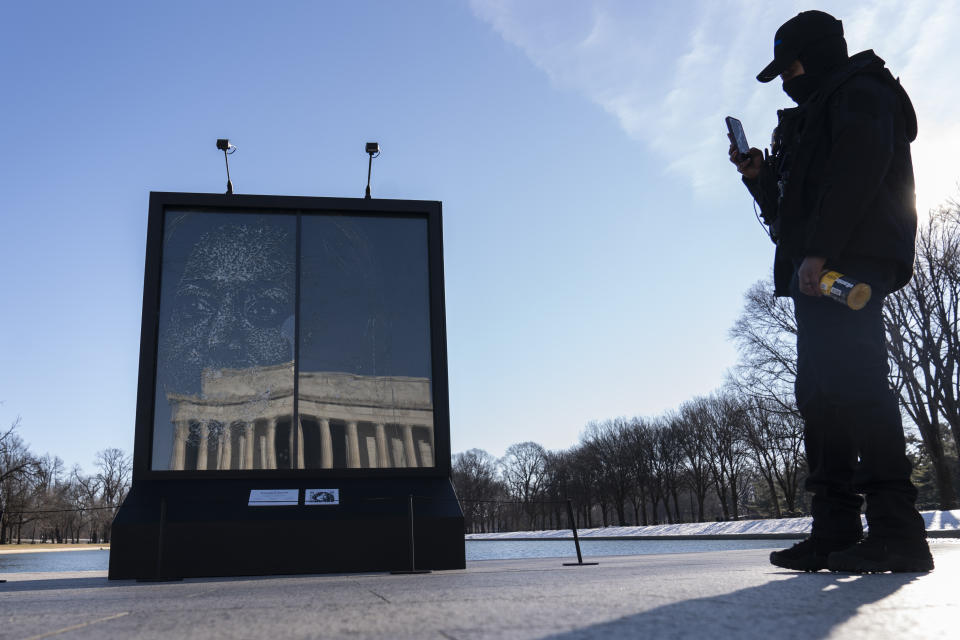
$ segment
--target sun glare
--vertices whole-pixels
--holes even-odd
[[[953,131],[948,131],[946,136],[938,137],[935,143],[927,143],[919,141],[912,146],[916,187],[918,218],[922,221],[928,219],[931,211],[946,203],[947,199],[956,198],[960,189],[960,169],[955,161],[955,150],[958,145],[950,143],[957,140],[960,144],[960,127],[955,127]]]

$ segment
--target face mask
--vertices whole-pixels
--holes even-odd
[[[819,79],[815,76],[808,74],[801,74],[783,82],[783,89],[785,93],[799,105],[802,104],[813,95],[819,86]]]

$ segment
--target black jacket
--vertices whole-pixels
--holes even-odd
[[[782,140],[781,149],[766,161],[757,180],[743,180],[761,208],[761,212],[777,245],[774,269],[777,296],[789,295],[789,285],[797,264],[806,256],[824,256],[828,267],[843,269],[844,265],[867,262],[888,265],[892,278],[888,285],[893,291],[905,285],[912,276],[917,220],[913,169],[909,145],[917,136],[916,115],[908,95],[871,50],[852,56],[847,63],[826,77],[820,87],[802,106],[777,112],[781,119],[774,137]]]

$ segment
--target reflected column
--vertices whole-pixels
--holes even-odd
[[[276,452],[276,435],[277,417],[272,417],[267,420],[266,432],[265,436],[266,444],[265,454],[261,453],[266,461],[265,468],[273,469],[277,469]]]
[[[416,451],[414,445],[412,430],[412,426],[408,424],[403,424],[402,429],[405,454],[408,467],[417,467]]]
[[[295,451],[296,453],[296,430],[292,415],[291,417],[288,440],[288,460],[289,468],[292,469],[296,468]]]
[[[330,428],[330,421],[326,418],[318,418],[318,424],[320,432],[321,446],[321,468],[331,469],[333,465],[332,438]]]
[[[375,426],[377,465],[380,468],[390,468],[389,454],[387,446],[387,440],[385,426],[386,425],[377,423]]]
[[[430,467],[434,466],[433,461],[432,449],[430,444],[425,441],[420,441],[418,444],[422,466],[426,467]]]
[[[199,428],[199,444],[196,470],[207,470],[208,445],[208,440],[209,428],[208,423],[205,421],[200,423]]]
[[[217,423],[216,437],[216,448],[214,460],[212,462],[214,469],[222,469],[223,439],[223,433],[224,429],[222,424]]]
[[[401,437],[396,437],[391,435],[389,439],[391,447],[391,452],[393,459],[393,465],[398,468],[407,466],[403,443]]]
[[[221,436],[223,444],[219,464],[220,469],[232,469],[232,440],[233,424],[224,424],[223,427]]]
[[[360,468],[360,458],[358,432],[358,425],[356,421],[348,421],[346,427],[347,463],[347,468]]]
[[[435,466],[434,455],[435,439],[434,428],[432,424],[430,425],[423,425],[423,428],[428,432],[428,440],[419,442],[419,449],[421,454],[422,466],[427,467],[431,467]]]
[[[171,457],[170,468],[173,470],[183,470],[185,465],[185,453],[186,443],[189,433],[189,423],[185,421],[179,421],[175,423],[173,449]]]
[[[297,468],[301,469],[305,468],[305,459],[304,454],[305,444],[303,434],[303,430],[301,417],[298,414],[297,419]]]
[[[254,422],[249,422],[244,425],[244,463],[242,468],[247,469],[253,469],[254,455]]]

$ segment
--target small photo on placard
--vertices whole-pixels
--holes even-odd
[[[310,505],[333,506],[339,504],[339,489],[305,489],[305,505]]]
[[[299,489],[252,489],[249,495],[248,506],[295,506],[299,504]]]

